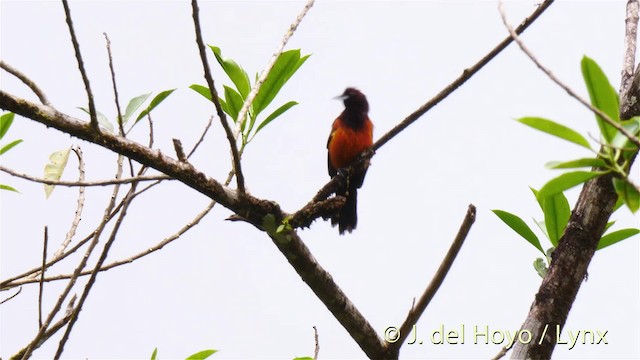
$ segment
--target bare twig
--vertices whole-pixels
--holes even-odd
[[[387,351],[391,354],[397,355],[401,346],[409,334],[411,329],[417,322],[420,317],[443,282],[463,244],[476,218],[476,209],[474,205],[470,204],[462,224],[450,248],[433,278],[416,304],[411,309],[408,314],[406,319],[400,328],[397,341],[392,342],[387,342]]]
[[[3,304],[8,301],[14,298],[19,294],[21,293],[22,287],[19,287],[16,293],[1,301],[0,300],[0,305]]]
[[[183,149],[182,144],[180,140],[174,138],[173,141],[174,149],[175,149],[178,160],[182,162],[186,162],[187,160],[186,156]]]
[[[38,302],[38,327],[41,328],[43,324],[42,323],[42,302],[44,286],[44,276],[46,268],[46,264],[48,241],[48,228],[46,225],[44,229],[43,253],[42,254],[42,264],[41,268],[39,285]]]
[[[10,65],[4,61],[0,59],[0,67],[11,74],[15,76],[31,89],[36,95],[44,105],[50,106],[51,105],[49,101],[44,93],[37,85],[37,84],[30,79],[24,74]]]
[[[584,99],[569,87],[557,78],[550,70],[540,63],[540,62],[519,37],[508,22],[504,9],[502,0],[499,0],[499,9],[502,20],[505,26],[508,30],[511,36],[516,42],[520,48],[535,65],[553,81],[572,97],[581,103],[591,111],[628,138],[631,142],[640,147],[640,140],[632,134],[630,133],[617,122],[613,120],[605,113],[601,110],[595,107],[589,102]]]
[[[14,176],[27,180],[44,184],[74,187],[104,186],[113,185],[127,184],[135,182],[165,180],[174,180],[166,175],[142,176],[135,176],[130,178],[89,181],[64,181],[41,178],[18,172],[14,170],[1,165],[0,166],[0,170]]]
[[[65,325],[70,319],[76,298],[76,295],[73,295],[67,306],[64,317],[59,320],[55,323],[51,325],[47,331],[45,332],[40,340],[31,350],[32,351],[38,348],[53,335]],[[25,347],[15,354],[11,356],[10,360],[14,360],[23,359],[28,347]]]
[[[372,146],[373,151],[377,150],[402,131],[410,125],[467,81],[508,46],[513,40],[511,36],[508,36],[486,55],[472,66],[464,70],[462,74],[441,91],[434,97],[420,107],[392,129],[375,142]],[[528,17],[516,28],[515,32],[519,34],[529,27],[555,0],[546,0],[541,3],[532,14]]]
[[[79,45],[75,32],[68,3],[68,0],[62,0],[66,18],[66,22],[68,26],[79,69],[87,92],[90,116],[90,124],[94,131],[99,132],[99,124],[97,118],[97,113],[92,92],[90,85],[89,79],[86,72]]]
[[[314,5],[314,0],[308,0],[303,9],[287,30],[278,47],[265,67],[245,100],[238,114],[234,136],[237,138],[240,134],[242,124],[244,121],[251,105],[268,75],[290,38],[294,33],[301,22],[309,10]]]
[[[138,183],[133,182],[123,202],[123,205],[117,220],[112,230],[109,238],[105,244],[102,252],[91,273],[91,275],[70,318],[69,322],[61,339],[54,358],[59,359],[61,356],[65,345],[79,316],[79,314],[95,282],[101,268],[108,254],[111,247],[115,241],[118,232],[123,221],[127,214],[127,210],[131,203]],[[144,168],[139,171],[144,173]],[[76,273],[79,275],[81,271]]]
[[[313,326],[314,334],[315,347],[314,350],[314,355],[313,359],[316,360],[318,359],[319,351],[320,350],[319,343],[319,337],[317,328],[315,325]]]
[[[193,147],[187,156],[188,159],[192,156],[203,141],[210,128],[212,124],[213,118],[213,116],[211,116],[208,121],[200,137],[194,145]]]
[[[79,190],[75,215],[70,228],[65,237],[65,239],[60,246],[58,250],[54,253],[53,257],[54,259],[60,256],[72,240],[75,235],[78,226],[81,220],[84,206],[85,198],[85,187],[80,185]],[[85,178],[84,160],[83,159],[82,152],[79,146],[77,146],[72,149],[78,158],[78,162],[79,182],[84,182]]]
[[[205,78],[211,93],[212,101],[213,101],[218,115],[227,137],[230,147],[232,155],[232,161],[237,182],[238,191],[242,194],[246,192],[245,189],[244,178],[241,167],[240,156],[234,135],[227,121],[226,115],[222,109],[208,63],[205,46],[202,37],[199,15],[199,9],[197,0],[192,0],[193,19],[195,28],[196,40],[201,60],[203,65]]]
[[[95,232],[92,240],[88,248],[74,272],[63,292],[59,296],[58,300],[49,314],[47,318],[30,344],[27,346],[22,358],[26,360],[30,357],[32,352],[42,340],[49,325],[60,309],[62,304],[74,285],[80,273],[86,265],[87,262],[90,255],[97,244],[100,236],[115,205],[115,201],[120,185],[116,185],[107,208],[105,210],[105,215]],[[118,158],[118,169],[116,177],[119,178],[122,173],[122,165],[123,157],[121,154]]]

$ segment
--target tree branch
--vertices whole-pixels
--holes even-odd
[[[606,122],[615,128],[629,139],[631,142],[640,147],[640,140],[628,131],[617,122],[613,120],[605,113],[601,110],[595,107],[589,102],[580,96],[572,89],[561,81],[548,69],[543,65],[540,62],[526,46],[508,22],[502,5],[504,4],[500,0],[499,5],[499,10],[504,24],[524,54],[528,56],[532,62],[554,82],[571,96],[595,114],[602,118]]]
[[[15,76],[31,89],[41,101],[43,105],[51,105],[48,99],[44,93],[37,85],[37,84],[27,77],[27,76],[4,61],[0,59],[0,67],[11,74]]]
[[[392,129],[375,142],[371,147],[373,151],[377,150],[397,135],[458,88],[468,80],[500,53],[513,41],[512,37],[508,36],[486,55],[471,67],[464,70],[461,75],[441,91],[434,97],[420,107]],[[525,31],[555,0],[545,0],[537,7],[535,11],[520,24],[515,30],[518,35]]]
[[[620,92],[622,95],[620,98],[620,115],[621,119],[629,119],[634,116],[640,114],[640,88],[639,83],[640,79],[635,79],[640,77],[637,72],[634,78],[635,59],[637,36],[637,30],[639,18],[639,5],[638,0],[628,0],[626,8],[625,31],[625,51],[623,59],[623,68],[621,72],[621,85]]]
[[[399,329],[397,341],[386,343],[387,352],[397,358],[400,349],[409,334],[411,329],[417,322],[440,287],[444,280],[463,244],[476,218],[476,209],[474,205],[470,204],[462,224],[450,248],[433,278],[416,304],[410,310],[404,322]]]
[[[33,176],[25,173],[18,172],[12,169],[0,165],[0,170],[16,177],[31,181],[50,185],[54,185],[72,187],[106,186],[120,184],[127,184],[135,182],[145,181],[168,180],[172,180],[171,178],[165,175],[145,176],[135,176],[130,178],[89,181],[85,181],[81,180],[77,181],[67,181],[47,179]]]
[[[68,3],[68,0],[62,0],[66,18],[66,22],[68,26],[79,69],[84,83],[87,94],[90,114],[90,124],[94,131],[100,132],[99,125],[97,118],[97,113],[89,80],[85,69],[78,41],[75,32]]]
[[[549,268],[535,297],[528,314],[520,330],[527,330],[534,341],[526,343],[515,341],[511,359],[550,359],[555,346],[558,333],[564,325],[580,287],[587,274],[588,266],[594,254],[617,200],[617,195],[613,187],[611,173],[594,178],[585,183],[557,248],[554,250]],[[627,6],[627,25],[638,22],[630,19],[638,18],[638,6]],[[623,77],[620,97],[626,96],[622,92],[627,80]],[[637,30],[627,27],[627,38]],[[627,41],[625,45],[635,47],[635,41]],[[625,66],[633,65],[633,58],[630,63],[625,57]],[[626,49],[625,55],[636,51]]]
[[[192,0],[193,17],[196,36],[196,40],[201,60],[203,65],[205,78],[209,87],[212,99],[229,143],[232,155],[232,161],[236,177],[238,190],[240,194],[246,193],[245,189],[244,178],[241,166],[240,156],[234,135],[227,121],[226,115],[222,109],[208,63],[205,46],[202,37],[201,28],[199,18],[199,9],[197,0]]]
[[[238,114],[236,126],[234,133],[236,138],[239,134],[244,121],[251,105],[275,63],[277,59],[283,51],[288,41],[295,31],[308,11],[314,5],[314,0],[308,0],[306,4],[301,12],[290,26],[283,38],[278,48],[269,61],[257,80],[244,102],[243,105]]]

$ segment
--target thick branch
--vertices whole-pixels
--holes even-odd
[[[549,359],[555,347],[558,332],[564,325],[581,284],[587,274],[588,267],[617,200],[617,196],[612,185],[612,175],[608,174],[591,180],[584,185],[565,231],[552,255],[552,260],[548,271],[540,287],[521,330],[528,330],[534,340],[526,344],[516,341],[511,359]],[[637,27],[638,9],[637,5],[627,7],[627,25],[632,23]],[[629,66],[633,67],[634,60],[628,61],[627,55],[635,53],[635,49],[631,50],[627,49],[625,53],[625,67]],[[632,92],[623,92],[629,81],[623,76],[620,96],[623,98]],[[627,38],[634,37],[637,30],[627,26]],[[635,46],[635,40],[626,42],[626,46]],[[629,72],[624,69],[623,74]]]
[[[634,77],[635,58],[637,37],[637,30],[639,18],[639,4],[638,0],[628,0],[626,10],[627,15],[625,21],[625,51],[623,59],[623,68],[621,74],[621,83],[620,94],[621,92],[620,115],[621,119],[627,119],[640,114],[640,77],[637,70]]]

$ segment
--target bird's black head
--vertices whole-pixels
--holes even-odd
[[[352,87],[347,87],[342,95],[337,98],[342,99],[345,106],[345,110],[349,112],[358,113],[362,113],[367,114],[369,110],[368,102],[364,94],[357,89]]]

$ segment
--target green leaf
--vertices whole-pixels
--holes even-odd
[[[230,87],[224,85],[224,92],[227,110],[224,111],[235,121],[237,121],[238,114],[241,109],[243,105],[243,100],[241,96],[237,91]]]
[[[526,223],[518,216],[505,211],[499,210],[492,210],[502,221],[515,231],[532,245],[539,250],[544,254],[544,250],[543,250],[537,237]]]
[[[616,134],[611,142],[611,146],[617,148],[635,148],[635,144],[629,141],[629,139],[622,133],[616,130]],[[638,136],[640,129],[640,117],[633,117],[635,118],[621,122],[621,126],[629,133],[633,135]]]
[[[546,264],[543,258],[535,258],[537,259],[533,262],[533,266],[536,271],[541,278],[545,278],[548,269]]]
[[[290,101],[281,106],[272,113],[263,121],[260,124],[256,130],[255,134],[257,134],[261,129],[267,125],[276,118],[278,117],[288,110],[292,107],[298,104],[296,101]]]
[[[156,360],[157,352],[158,348],[157,350],[157,347],[156,347],[153,352],[151,356],[151,360]]]
[[[626,239],[640,233],[640,229],[629,228],[623,229],[602,236],[598,244],[597,249],[598,250],[606,247]]]
[[[71,148],[71,147],[52,153],[49,158],[49,163],[45,165],[44,174],[44,178],[48,180],[56,180],[56,181],[60,179],[67,164]],[[44,186],[46,197],[47,199],[49,197],[55,186],[56,185],[49,185],[45,184]]]
[[[6,145],[0,149],[0,155],[4,154],[6,152],[23,141],[22,139],[18,139],[20,140],[16,140]]]
[[[147,108],[140,113],[135,122],[136,123],[142,119],[156,107],[170,95],[176,90],[175,87],[174,89],[166,90],[161,92],[153,98],[151,102]]]
[[[96,114],[99,125],[100,125],[105,129],[112,133],[114,132],[114,128],[112,124],[105,115],[98,111],[97,110],[97,114]],[[89,109],[81,107],[77,107],[79,109],[90,115],[90,113]]]
[[[123,125],[126,124],[135,111],[146,101],[151,94],[152,93],[148,93],[136,97],[130,100],[125,111],[125,113],[123,116]]]
[[[545,225],[549,239],[555,248],[556,246],[557,248],[558,242],[564,231],[568,223],[571,213],[569,204],[566,198],[562,192],[557,193],[557,194],[547,197],[542,200],[542,206],[545,219]]]
[[[622,199],[629,209],[634,213],[639,210],[640,204],[640,192],[632,185],[624,179],[613,178],[613,182],[614,188],[620,199]]]
[[[616,221],[614,219],[613,221],[609,221],[606,225],[604,231],[605,232],[612,226],[614,225]]]
[[[297,357],[292,360],[315,360],[311,357]]]
[[[618,95],[615,89],[611,84],[602,70],[595,61],[584,55],[581,64],[582,74],[593,106],[601,110],[611,118],[614,122],[619,122],[619,104]],[[611,143],[617,131],[614,127],[604,121],[601,117],[596,115],[596,119],[602,135],[607,143]]]
[[[591,150],[591,148],[587,140],[580,134],[574,130],[565,126],[548,119],[537,117],[524,117],[516,120],[526,125],[549,134],[563,139]]]
[[[12,187],[8,185],[0,184],[0,190],[4,190],[18,192],[19,194],[19,191]]]
[[[212,98],[211,93],[209,88],[205,86],[197,84],[192,84],[189,88],[195,91],[210,101],[212,101]]]
[[[222,56],[220,48],[213,46],[209,45],[215,56],[217,61],[221,66],[224,71],[229,77],[235,85],[237,90],[242,97],[243,101],[246,99],[251,89],[249,78],[247,74],[242,67],[233,60]]]
[[[206,359],[212,355],[213,354],[217,352],[217,350],[203,350],[188,357],[186,360],[201,360]]]
[[[302,59],[300,57],[300,49],[284,51],[277,59],[259,91],[253,103],[254,116],[256,116],[268,106],[278,93],[286,82],[301,65],[308,56]]]
[[[587,181],[598,176],[603,174],[602,172],[588,171],[577,171],[565,173],[547,182],[539,191],[537,197],[541,199],[557,194]]]
[[[15,115],[15,114],[10,112],[4,114],[0,116],[0,139],[2,139],[5,135],[10,127],[14,119]]]
[[[603,159],[599,158],[583,158],[579,159],[561,162],[562,161],[556,161],[548,162],[545,166],[551,169],[558,169],[575,168],[590,167],[603,168],[608,164]]]

